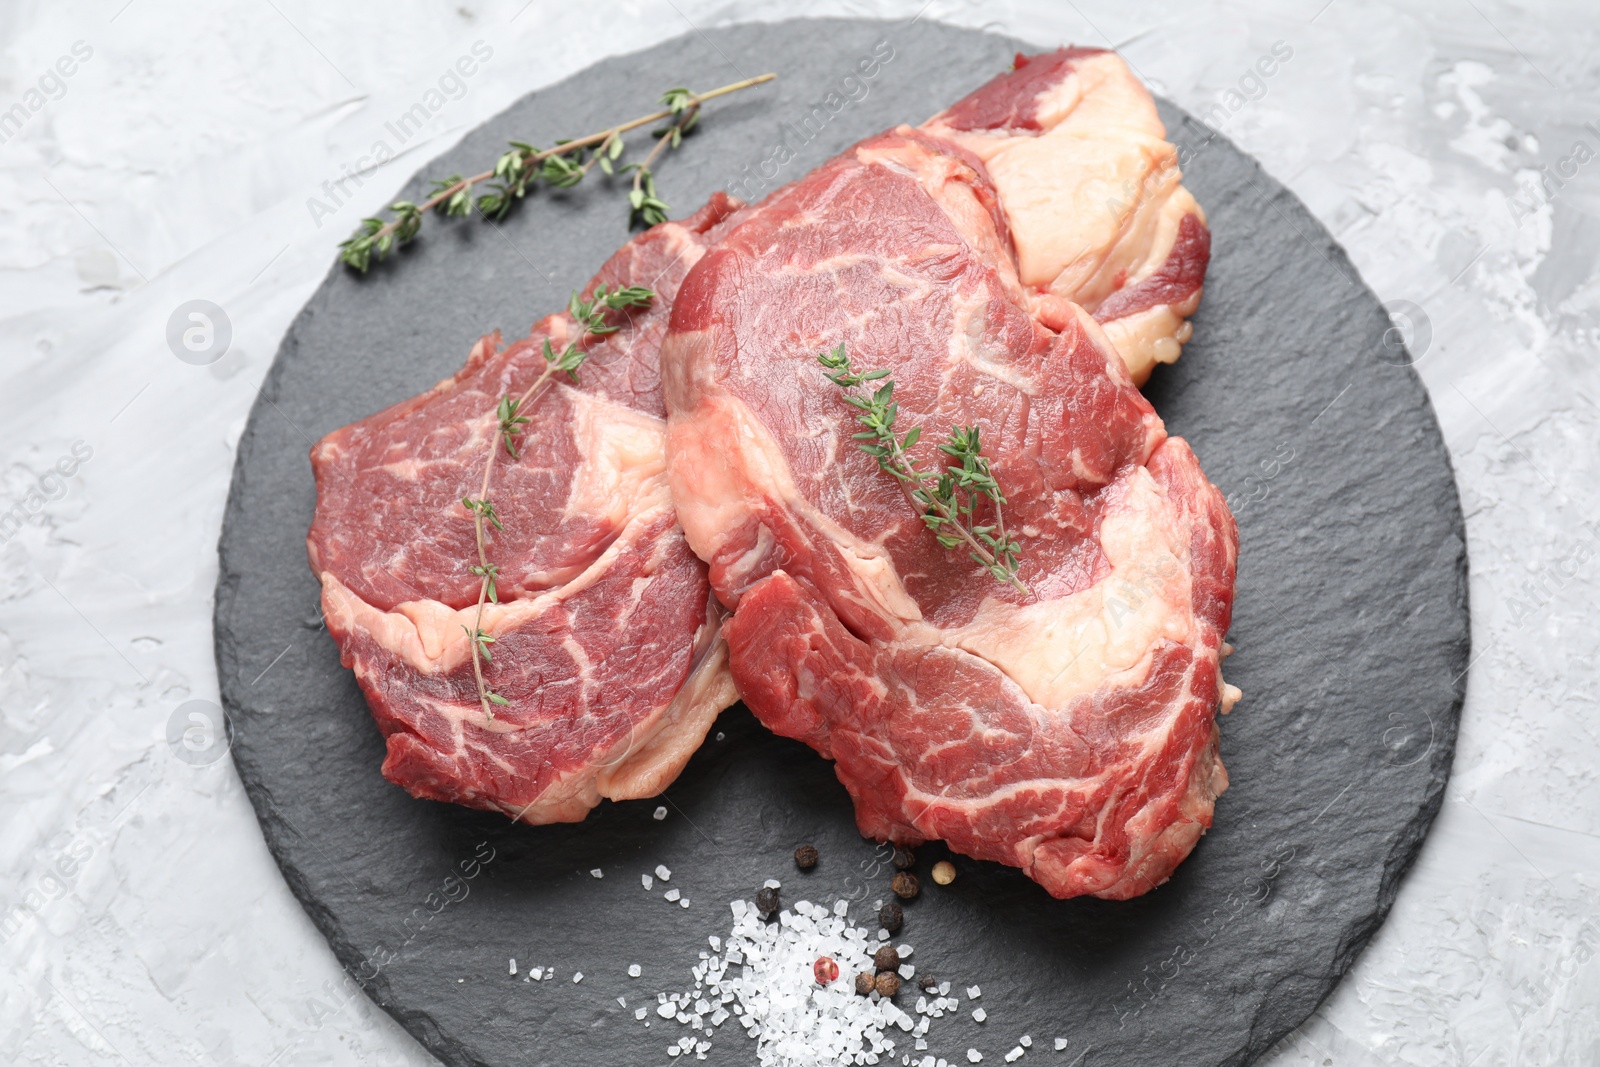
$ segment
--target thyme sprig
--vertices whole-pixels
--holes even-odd
[[[519,396],[503,395],[492,414],[497,426],[484,465],[478,497],[464,496],[461,502],[473,517],[478,562],[467,569],[481,580],[473,627],[462,626],[471,643],[475,681],[481,707],[487,719],[494,720],[493,707],[510,704],[508,699],[492,689],[485,679],[484,666],[493,662],[490,647],[496,640],[482,629],[485,603],[499,603],[497,583],[500,568],[490,560],[488,526],[503,532],[504,527],[489,493],[499,444],[513,460],[521,459],[517,440],[531,421],[525,413],[557,373],[565,373],[576,384],[579,369],[589,356],[584,344],[590,337],[606,336],[619,330],[622,324],[613,321],[609,313],[648,306],[654,299],[653,291],[645,287],[598,287],[587,300],[574,292],[567,310],[579,328],[579,337],[557,352],[547,336],[541,349],[545,364],[533,382]]]
[[[843,391],[845,401],[860,412],[855,418],[865,429],[852,435],[860,450],[876,459],[880,469],[894,476],[907,498],[944,549],[968,548],[968,555],[998,581],[1029,595],[1029,590],[1017,576],[1021,545],[1006,529],[1002,512],[1006,500],[982,450],[979,427],[954,427],[938,451],[949,458],[939,473],[919,469],[908,453],[921,437],[922,427],[916,425],[902,435],[894,429],[899,409],[893,398],[895,384],[888,369],[854,372],[843,343],[817,357],[826,377]],[[978,524],[975,513],[981,500],[987,500],[992,508],[993,522]],[[882,383],[858,392],[871,383]]]
[[[491,169],[465,178],[458,174],[432,181],[432,194],[420,204],[402,199],[389,205],[390,219],[377,216],[364,219],[354,234],[340,244],[340,261],[364,274],[373,263],[419,234],[425,213],[432,211],[451,217],[466,217],[475,209],[489,220],[502,220],[516,203],[541,182],[559,189],[579,184],[596,164],[607,174],[634,174],[629,194],[630,220],[653,225],[665,220],[669,206],[657,196],[652,168],[665,149],[680,147],[683,137],[697,124],[703,102],[773,80],[777,75],[768,73],[699,94],[678,86],[661,95],[662,109],[580,138],[559,140],[549,149],[514,140]],[[668,124],[650,133],[657,141],[644,161],[616,166],[626,149],[625,134],[665,118]],[[487,189],[474,197],[473,190],[482,184]]]
[[[666,220],[669,205],[658,198],[652,168],[660,155],[668,148],[676,149],[681,145],[682,139],[699,121],[700,105],[694,94],[686,88],[676,87],[663,94],[662,99],[673,119],[668,125],[651,132],[657,141],[644,161],[622,167],[622,173],[633,171],[633,180],[629,195],[631,211],[630,222],[638,221],[647,226],[655,225]]]

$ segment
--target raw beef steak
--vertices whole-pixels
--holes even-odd
[[[723,228],[735,203],[720,195],[694,216],[644,232],[611,257],[588,287],[647,286],[657,297],[643,310],[610,313],[620,331],[588,341],[580,385],[555,384],[532,402],[519,460],[499,449],[492,492],[504,530],[488,529],[490,558],[499,566],[499,603],[486,605],[484,630],[495,638],[485,681],[510,702],[487,717],[480,707],[468,638],[479,593],[473,519],[461,498],[477,497],[486,455],[496,446],[498,401],[526,389],[544,367],[543,342],[560,350],[581,331],[566,311],[538,322],[529,337],[502,349],[498,333],[478,341],[462,370],[423,394],[330,434],[311,450],[319,501],[308,540],[311,565],[321,582],[324,616],[388,741],[383,775],[418,796],[495,810],[535,823],[579,820],[600,800],[655,796],[677,775],[720,710],[735,700],[719,631],[722,612],[710,595],[704,566],[687,547],[673,513],[665,475],[663,406],[657,356],[672,300],[684,275]]]
[[[1104,50],[1075,48],[1033,57],[1018,55],[1013,69],[925,123],[922,128],[962,146],[982,160],[1009,222],[1019,283],[1031,293],[1033,314],[1052,329],[1061,330],[1077,304],[1092,313],[1127,364],[1135,383],[1142,385],[1157,362],[1175,362],[1192,331],[1186,320],[1198,306],[1211,243],[1201,207],[1181,184],[1177,149],[1168,142],[1152,99],[1118,56]]]
[[[1094,227],[1007,201],[1008,189],[1043,190],[1061,176],[1054,151],[1011,159],[1006,181],[994,178],[970,141],[935,131],[969,126],[989,137],[1049,137],[1037,105],[1086,61],[1104,66],[1103,53],[1065,52],[1027,62],[948,111],[926,131],[902,127],[864,141],[743,215],[684,279],[661,355],[669,422],[669,471],[679,520],[733,618],[724,628],[741,696],[763,723],[835,760],[864,834],[903,843],[942,838],[964,854],[1019,866],[1055,896],[1132,897],[1164,881],[1204,832],[1227,778],[1216,752],[1218,702],[1236,697],[1222,682],[1218,662],[1231,611],[1237,539],[1233,518],[1182,439],[1170,438],[1091,312],[1050,286],[1082,296],[1126,286],[1120,226],[1105,231],[1113,245],[1031,263],[1029,250],[1056,247],[1048,226]],[[853,410],[817,365],[817,354],[842,343],[858,369],[891,369],[902,430],[926,428],[911,454],[924,471],[938,468],[937,445],[952,425],[976,425],[1006,499],[1006,522],[1022,538],[1021,594],[935,541],[892,478],[855,447]],[[1182,237],[1139,267],[1158,275]],[[1059,283],[1085,257],[1104,266]]]

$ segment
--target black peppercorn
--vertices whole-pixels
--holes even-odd
[[[818,851],[813,845],[802,845],[795,850],[794,857],[796,865],[801,869],[811,869],[817,864],[819,856]]]
[[[874,991],[875,985],[875,976],[870,972],[859,972],[854,983],[857,994],[864,996],[868,996]]]
[[[920,890],[920,884],[916,875],[908,871],[902,870],[894,876],[891,886],[892,891],[903,900],[909,900],[915,898]]]
[[[886,971],[877,975],[874,984],[876,990],[881,997],[888,998],[894,997],[898,992],[900,981],[895,973]]]
[[[932,974],[924,974],[919,980],[920,988],[926,992],[932,992],[937,988],[938,984],[937,980]]]
[[[878,948],[874,955],[874,965],[879,972],[897,970],[900,964],[899,956],[895,948],[886,944]]]
[[[891,934],[900,932],[903,921],[903,910],[899,904],[891,902],[883,905],[879,913],[879,920],[882,927]]]
[[[916,858],[914,851],[908,848],[896,848],[892,862],[894,867],[898,870],[908,870],[915,866]]]
[[[757,910],[764,919],[769,919],[780,910],[781,905],[778,889],[770,887],[764,887],[757,893],[755,902]]]

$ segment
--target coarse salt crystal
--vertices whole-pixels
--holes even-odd
[[[653,818],[657,821],[663,821],[667,816],[667,808],[663,805],[656,808],[653,814]]]
[[[544,971],[543,968],[535,967],[529,973],[534,981],[542,980]]]
[[[873,951],[889,938],[874,939],[870,930],[849,924],[849,900],[820,903],[799,899],[777,915],[777,923],[763,919],[747,900],[730,901],[732,923],[727,936],[712,935],[689,970],[693,986],[686,992],[660,994],[657,1015],[674,1020],[692,1036],[674,1047],[703,1059],[718,1028],[732,1017],[757,1045],[754,1061],[762,1067],[818,1067],[835,1064],[921,1064],[908,1053],[914,1041],[920,1054],[928,1049],[928,997],[919,997],[917,1018],[886,998],[857,996],[846,976],[873,971]],[[839,964],[839,981],[817,985],[815,963],[824,956]],[[924,1067],[935,1067],[935,1058],[927,1055]],[[903,963],[904,974],[914,973],[911,963]],[[777,879],[768,879],[765,886],[779,888]]]
[[[629,977],[636,978],[640,977],[642,973],[642,969],[640,965],[636,963],[630,965],[627,969],[627,973]]]
[[[974,1048],[969,1048],[967,1051],[967,1057],[969,1062],[976,1063],[982,1060],[982,1054]]]
[[[898,973],[901,978],[905,980],[911,979],[915,972],[914,966],[910,964],[903,964],[898,969]]]
[[[663,894],[665,900],[671,902],[675,902],[680,898],[681,894],[680,890],[676,888],[671,888]]]
[[[1005,1057],[1006,1063],[1012,1063],[1024,1055],[1025,1050],[1022,1046],[1018,1045],[1008,1052]]]
[[[683,898],[679,900],[680,908],[688,908],[690,905],[690,900],[687,898]]]
[[[650,874],[641,874],[641,883],[646,890],[649,890],[653,888],[654,880]]]
[[[1023,1034],[1019,1040],[1020,1045],[1025,1048],[1031,1047],[1032,1043],[1031,1035]]]
[[[1064,1038],[1058,1037],[1054,1039],[1054,1047],[1056,1051],[1064,1051],[1068,1046],[1068,1040]]]
[[[969,999],[976,999],[981,997],[981,987],[974,985],[967,988],[966,993]]]
[[[655,876],[664,882],[669,881],[671,876],[671,870],[664,865],[658,865],[655,869]]]
[[[595,879],[599,879],[603,878],[603,870],[600,868],[594,868],[589,871],[590,875]]]
[[[571,981],[575,984],[580,983],[583,979],[584,975],[581,971],[575,973]]]
[[[648,1012],[648,1007],[641,1006],[635,1010],[634,1017],[638,1020],[644,1020]]]
[[[984,1008],[980,1007],[972,1012],[972,1017],[975,1022],[982,1023],[986,1020],[987,1014]]]
[[[624,1008],[627,1006],[625,997],[619,995],[616,999],[620,1006]]]
[[[517,964],[515,958],[509,958],[509,974],[514,977],[518,972]]]

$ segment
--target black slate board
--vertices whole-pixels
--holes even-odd
[[[1029,1061],[1122,1067],[1250,1063],[1317,1007],[1381,923],[1441,801],[1457,726],[1469,645],[1464,530],[1449,462],[1422,385],[1395,349],[1390,320],[1330,235],[1254,162],[1174,108],[1164,107],[1171,138],[1185,149],[1187,183],[1208,211],[1216,244],[1195,340],[1177,366],[1159,371],[1148,392],[1174,432],[1186,436],[1237,509],[1243,539],[1229,676],[1246,697],[1223,725],[1223,753],[1234,784],[1218,804],[1215,827],[1170,883],[1134,902],[1054,901],[1015,871],[956,858],[959,878],[913,903],[903,937],[920,969],[982,987],[989,1020],[941,1019],[931,1051],[957,1062],[971,1046],[996,1063],[1024,1032],[1035,1038]],[[888,896],[829,765],[800,745],[765,734],[741,706],[730,710],[661,803],[605,804],[580,826],[532,828],[456,807],[414,800],[379,777],[383,747],[356,686],[324,632],[302,542],[315,504],[308,441],[423,388],[456,368],[477,335],[496,325],[514,336],[562,302],[627,235],[617,191],[593,187],[531,198],[502,226],[431,223],[416,247],[363,280],[335,268],[288,331],[241,442],[222,538],[214,631],[222,693],[236,732],[232,755],[289,886],[365,992],[447,1064],[662,1064],[678,1026],[635,1022],[631,1010],[661,990],[685,988],[699,949],[729,925],[728,901],[780,876],[790,901]],[[524,98],[421,173],[469,172],[513,137],[538,141],[599,126],[672,84],[708,86],[775,69],[779,82],[714,104],[691,145],[660,168],[662,193],[681,214],[728,181],[758,170],[787,122],[798,121],[885,38],[895,55],[777,177],[787,182],[856,139],[901,121],[919,121],[1004,68],[1018,43],[921,19],[913,25],[840,20],[740,26],[690,34]],[[639,876],[664,862],[693,904],[686,911],[641,888]],[[706,1062],[753,1063],[754,1044],[728,1023]],[[293,1047],[347,991],[305,990],[307,1023],[284,1038]],[[531,984],[507,976],[507,959],[559,968],[559,981]],[[810,875],[796,873],[788,853],[809,840],[824,858]]]

